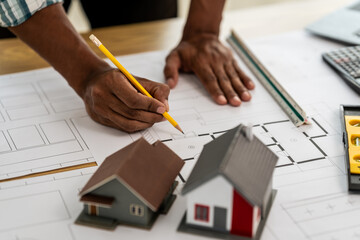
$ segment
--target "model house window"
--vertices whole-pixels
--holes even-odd
[[[144,210],[143,206],[142,206],[135,204],[131,204],[130,207],[130,213],[131,215],[140,216],[140,217],[144,215]]]
[[[208,222],[209,220],[209,206],[197,204],[195,206],[195,220]]]

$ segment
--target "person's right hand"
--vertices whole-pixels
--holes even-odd
[[[169,110],[168,103],[169,88],[167,85],[155,82],[143,78],[135,77],[139,82],[154,98],[148,97],[137,91],[120,71],[116,69],[108,71],[104,71],[94,76],[87,82],[82,95],[88,113],[92,119],[102,124],[128,132],[135,132],[152,126],[153,124],[164,120],[162,113]]]

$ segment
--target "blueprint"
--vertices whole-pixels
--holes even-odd
[[[97,165],[86,143],[82,138],[76,127],[72,122],[74,118],[86,115],[82,101],[76,95],[72,89],[63,81],[59,81],[60,77],[52,69],[47,69],[39,73],[37,71],[14,75],[8,75],[1,78],[0,95],[0,171],[0,182],[8,182],[13,179],[38,173],[79,166],[85,168]]]
[[[129,134],[97,124],[89,118],[81,100],[60,75],[51,68],[15,74],[0,76],[0,240],[46,240],[145,239],[198,239],[200,237],[176,232],[177,227],[185,211],[185,198],[179,195],[169,213],[159,217],[151,230],[144,230],[119,225],[113,232],[75,225],[74,221],[83,208],[77,195],[91,175],[107,156],[141,137],[151,142],[159,140],[176,152],[186,162],[178,178],[180,183],[175,192],[180,193],[183,184],[188,177],[204,145],[238,124],[253,124],[253,133],[280,157],[274,175],[274,187],[278,192],[263,234],[261,239],[277,240],[298,239],[358,239],[360,235],[360,224],[357,220],[360,207],[360,196],[348,193],[344,163],[344,153],[341,136],[339,104],[357,104],[359,97],[321,61],[321,53],[340,46],[311,36],[303,32],[294,32],[283,35],[250,41],[247,43],[263,63],[306,112],[311,124],[295,127],[286,115],[261,85],[253,78],[257,88],[251,92],[253,99],[237,107],[215,105],[194,75],[181,74],[178,86],[171,91],[169,99],[171,116],[180,124],[185,134],[180,134],[166,121],[140,132]],[[156,81],[164,82],[162,72],[166,52],[150,52],[141,54],[119,57],[119,61],[131,72]],[[245,72],[252,76],[239,59],[238,62]]]

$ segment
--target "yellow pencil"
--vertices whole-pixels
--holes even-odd
[[[95,45],[112,61],[127,78],[141,93],[151,98],[153,98],[143,86],[125,69],[119,62],[106,48],[99,40],[100,39],[96,38],[93,34],[89,36],[90,40],[92,40]],[[184,134],[184,133],[177,122],[165,111],[162,115],[177,129]]]

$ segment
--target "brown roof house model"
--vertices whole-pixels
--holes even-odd
[[[203,235],[229,239],[259,239],[272,203],[273,198],[275,193],[272,189],[272,180],[273,172],[277,162],[278,157],[261,142],[257,137],[252,135],[252,128],[239,125],[205,145],[194,168],[182,190],[182,194],[187,196],[187,211],[178,229],[180,231]]]
[[[152,225],[159,213],[166,213],[172,204],[176,197],[173,192],[177,184],[174,180],[185,162],[175,154],[175,153],[162,143],[158,141],[151,145],[145,139],[141,138],[106,158],[81,191],[80,194],[81,198],[80,201],[84,203],[84,209],[75,223],[110,229],[116,228],[117,224],[123,224],[146,228],[151,228]]]

